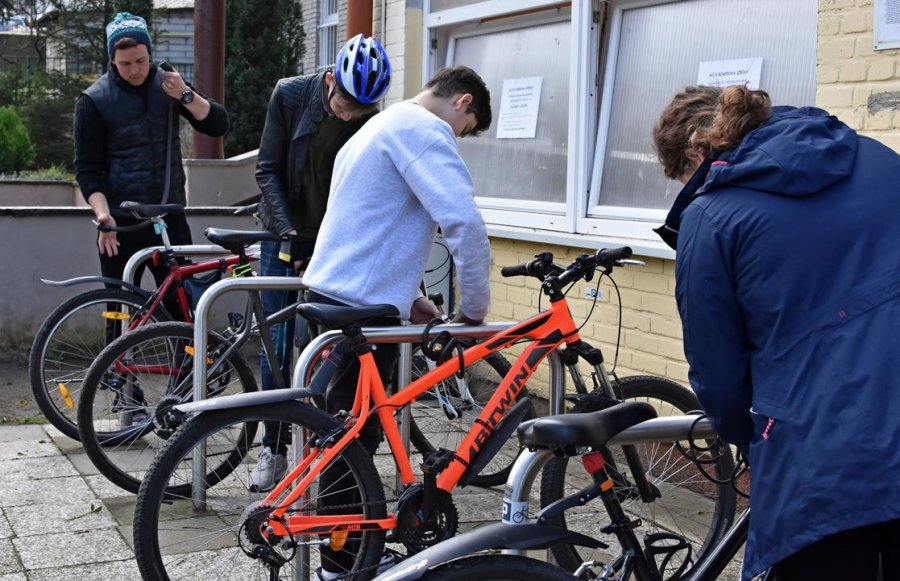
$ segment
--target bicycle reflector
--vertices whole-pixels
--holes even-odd
[[[184,347],[184,352],[191,357],[195,357],[195,348],[189,345]],[[207,365],[212,365],[213,361],[214,362],[212,358],[207,357]]]
[[[343,550],[347,540],[348,536],[348,531],[338,531],[333,533],[330,539],[329,543],[331,550],[335,551],[339,551]]]
[[[129,320],[132,316],[128,313],[120,311],[104,311],[101,315],[102,318],[109,320],[114,320],[118,321]]]
[[[62,397],[66,405],[70,410],[74,409],[74,402],[65,384],[60,382],[57,386]]]

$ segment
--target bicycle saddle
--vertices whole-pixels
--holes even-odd
[[[205,230],[204,234],[209,241],[225,248],[235,253],[240,249],[255,243],[262,241],[280,241],[280,236],[268,231],[248,231],[228,230],[210,227]]]
[[[180,204],[144,204],[132,201],[124,201],[119,204],[119,209],[126,211],[131,215],[136,215],[139,217],[147,219],[168,214],[180,214],[184,212],[184,206]]]
[[[521,443],[528,448],[545,448],[564,455],[574,455],[576,447],[590,447],[596,450],[603,448],[612,437],[630,427],[657,416],[655,409],[649,403],[639,402],[624,402],[598,412],[559,415],[541,418],[525,422],[518,427],[518,435]]]
[[[310,320],[321,324],[329,329],[342,329],[357,324],[361,324],[374,318],[391,317],[399,317],[399,312],[395,306],[386,304],[356,307],[331,305],[312,303],[304,303],[297,306],[297,312],[302,316]]]

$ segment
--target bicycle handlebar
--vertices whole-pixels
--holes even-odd
[[[535,259],[526,263],[513,266],[501,267],[501,277],[530,276],[543,281],[554,274],[562,285],[582,277],[589,281],[596,266],[608,271],[618,266],[624,266],[622,261],[631,257],[633,253],[631,248],[626,246],[612,249],[599,249],[594,256],[584,254],[580,256],[566,268],[553,263],[551,253],[544,253],[536,255]]]

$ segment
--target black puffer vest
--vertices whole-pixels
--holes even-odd
[[[112,69],[83,92],[93,101],[107,128],[106,143],[108,191],[104,192],[111,207],[127,200],[145,203],[161,203],[164,191],[168,108],[179,106],[162,90],[162,75],[158,75],[156,67],[150,69],[151,85],[146,91],[128,84]],[[173,111],[173,140],[172,144],[170,190],[167,202],[185,204],[185,181],[178,130],[177,111]]]

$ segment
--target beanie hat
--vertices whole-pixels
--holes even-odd
[[[133,15],[127,12],[119,12],[114,18],[106,27],[107,43],[110,60],[113,59],[115,51],[115,43],[123,38],[131,38],[141,44],[145,45],[150,53],[151,49],[151,41],[145,19],[139,16]]]

